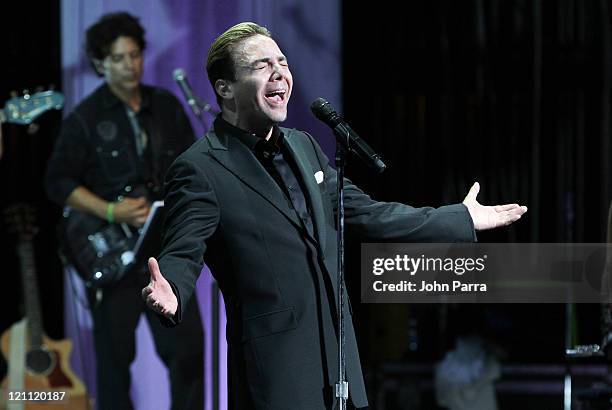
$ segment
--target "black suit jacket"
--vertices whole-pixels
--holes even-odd
[[[304,132],[282,128],[289,153],[295,159],[314,221],[314,236],[310,235],[278,186],[247,147],[235,137],[217,134],[212,130],[177,159],[167,173],[166,186],[167,227],[164,248],[159,260],[161,272],[169,279],[178,295],[180,304],[178,319],[193,291],[204,260],[218,282],[224,296],[228,322],[227,328],[230,408],[284,410],[330,408],[337,371],[335,287],[337,270],[337,253],[335,217],[336,195],[336,173],[314,139]],[[404,204],[375,202],[347,179],[345,185],[345,222],[348,230],[365,241],[430,242],[474,241],[475,237],[472,220],[462,204],[437,208],[413,208]],[[352,400],[356,407],[367,406],[367,401],[351,317],[347,310],[347,376]]]

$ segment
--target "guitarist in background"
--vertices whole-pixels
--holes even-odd
[[[148,215],[151,201],[161,198],[161,185],[165,171],[174,158],[194,142],[194,133],[182,107],[173,95],[162,89],[141,84],[145,43],[144,30],[137,19],[126,12],[106,14],[86,31],[86,51],[97,74],[104,77],[105,82],[81,102],[65,120],[48,165],[45,184],[49,197],[58,204],[89,213],[112,223],[126,223],[135,227],[142,226]],[[173,409],[203,409],[203,338],[199,312],[195,300],[186,312],[189,326],[173,329],[162,326],[157,316],[145,307],[139,292],[148,282],[148,275],[131,274],[124,277],[115,286],[89,294],[93,319],[97,366],[97,409],[131,409],[130,392],[130,364],[135,356],[135,330],[140,316],[144,311],[150,325],[158,354],[169,369]],[[126,191],[138,191],[138,187],[146,187],[147,195],[117,199]]]

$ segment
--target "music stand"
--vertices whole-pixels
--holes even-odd
[[[140,235],[134,247],[133,252],[134,257],[131,265],[137,267],[147,263],[149,256],[157,256],[161,249],[162,243],[162,231],[166,214],[164,205],[164,201],[155,201],[151,206],[149,214],[145,223],[141,229]]]

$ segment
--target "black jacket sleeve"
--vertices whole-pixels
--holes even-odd
[[[179,313],[176,318],[177,323],[181,321],[181,315],[194,291],[196,281],[201,272],[203,265],[203,256],[206,249],[206,240],[215,232],[219,219],[219,208],[215,194],[205,174],[198,164],[189,159],[179,158],[171,167],[167,173],[165,189],[166,190],[165,205],[167,211],[165,224],[166,228],[163,247],[159,260],[160,271],[171,283],[179,300]]]
[[[49,198],[60,206],[64,206],[65,202],[68,197],[76,187],[82,184],[80,177],[86,172],[89,152],[88,151],[89,142],[86,134],[87,130],[78,114],[72,113],[63,122],[60,133],[54,147],[54,150],[47,164],[47,168],[45,178],[45,189]]]
[[[345,225],[349,234],[357,235],[362,241],[383,242],[473,242],[477,240],[472,219],[465,205],[459,204],[444,206],[438,208],[426,207],[416,208],[402,203],[375,201],[349,180],[345,177],[344,182]],[[337,173],[329,164],[329,160],[312,137],[308,136],[312,144],[324,174],[324,180],[329,188],[331,205],[336,213],[337,209]]]

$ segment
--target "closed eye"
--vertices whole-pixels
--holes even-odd
[[[267,58],[266,58],[259,60],[252,63],[250,67],[253,70],[260,70],[265,69],[269,67],[272,67],[274,64],[272,60]],[[287,59],[284,57],[280,57],[278,60],[278,64],[283,67],[288,67],[289,65]]]

